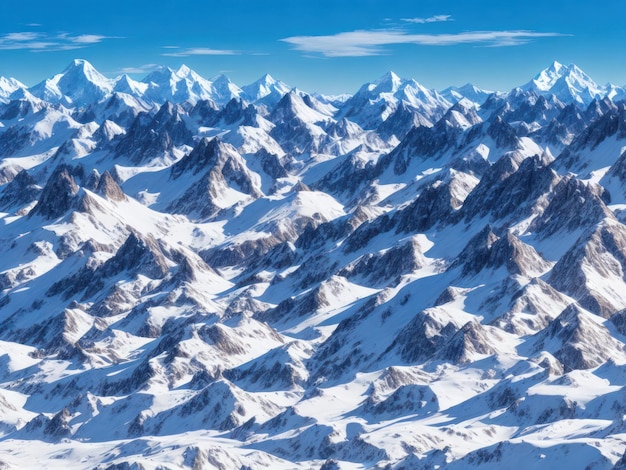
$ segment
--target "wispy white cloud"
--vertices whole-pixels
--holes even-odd
[[[105,39],[110,39],[113,37],[109,37],[100,35],[84,34],[71,38],[71,41],[77,44],[93,44],[101,42]]]
[[[177,57],[200,56],[208,56],[231,55],[238,55],[239,53],[233,50],[228,50],[205,48],[188,48],[186,49],[181,49],[174,52],[168,52],[160,54],[163,56]],[[174,50],[179,49],[175,46],[166,46],[166,48]]]
[[[291,45],[293,49],[309,54],[320,54],[327,57],[352,57],[381,55],[387,52],[386,46],[405,44],[412,44],[426,46],[449,46],[467,44],[472,44],[492,47],[511,46],[519,46],[540,38],[566,36],[565,34],[553,32],[540,32],[525,30],[495,31],[475,31],[447,34],[413,34],[402,30],[392,29],[384,30],[360,30],[323,36],[296,36],[285,38],[280,40]]]
[[[96,44],[108,39],[118,39],[117,37],[89,34],[74,35],[67,33],[58,33],[52,34],[41,32],[23,31],[21,32],[13,32],[4,34],[0,34],[0,50],[28,50],[34,52],[42,52],[70,50],[83,48],[91,45]]]
[[[116,73],[125,74],[142,74],[151,72],[155,70],[159,67],[159,64],[142,64],[144,65],[129,67],[124,67],[116,71]]]
[[[418,24],[423,24],[439,22],[444,22],[453,21],[452,15],[436,15],[434,16],[424,18],[420,17],[414,18],[403,18],[402,21],[404,22]]]
[[[37,39],[41,36],[40,33],[32,32],[15,32],[13,33],[9,33],[1,37],[1,39],[10,42],[17,42],[15,43],[33,41]]]

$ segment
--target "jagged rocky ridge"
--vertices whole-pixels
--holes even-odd
[[[76,60],[62,73],[29,89],[12,79],[10,92],[0,98],[0,463],[9,469],[30,465],[34,448],[41,466],[56,466],[61,459],[83,468],[469,468],[473,467],[514,468],[565,465],[593,468],[623,468],[626,457],[624,426],[626,387],[626,126],[622,88],[598,86],[577,67],[554,64],[526,84],[507,93],[488,93],[469,85],[438,92],[390,73],[360,88],[349,100],[336,100],[292,89],[268,75],[240,89],[223,75],[207,81],[188,68],[157,70],[138,83],[127,76],[108,80],[85,61]]]

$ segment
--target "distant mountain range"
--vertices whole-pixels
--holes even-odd
[[[85,60],[75,60],[61,73],[30,88],[10,77],[0,80],[0,468],[58,467],[104,469],[477,468],[626,468],[624,431],[626,370],[626,88],[598,84],[575,65],[552,64],[527,83],[507,92],[482,90],[471,84],[435,91],[390,72],[349,95],[333,96],[305,92],[267,76],[241,88],[223,75],[207,80],[187,67],[157,69],[138,82],[129,77],[107,78]]]

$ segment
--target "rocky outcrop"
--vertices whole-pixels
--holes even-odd
[[[444,316],[437,315],[437,311],[432,311],[426,310],[419,313],[408,323],[394,340],[387,351],[398,351],[403,360],[410,364],[415,363],[423,362],[434,358],[442,346],[458,331],[458,327],[452,322]]]
[[[533,276],[547,271],[550,266],[536,251],[533,247],[524,243],[509,231],[502,237],[497,237],[490,226],[486,226],[483,230],[473,237],[449,268],[461,267],[463,276],[474,275],[485,269],[497,269],[503,267],[510,275],[518,275]]]
[[[454,363],[461,364],[469,363],[475,360],[479,356],[497,354],[497,349],[493,346],[496,344],[497,336],[494,338],[485,327],[476,321],[470,321],[454,333],[438,353],[441,358],[448,360]]]
[[[548,281],[553,287],[577,299],[581,306],[592,312],[609,318],[613,313],[626,307],[626,294],[619,290],[615,290],[614,286],[624,281],[626,270],[626,230],[623,225],[611,219],[607,219],[596,227],[587,230],[558,261],[550,273]]]
[[[182,117],[182,112],[173,104],[166,102],[153,117],[142,112],[137,116],[124,135],[119,138],[114,148],[115,155],[128,158],[130,162],[136,165],[146,164],[155,158],[162,158],[172,151],[174,147],[192,144],[193,138]]]
[[[14,177],[12,181],[5,186],[0,196],[0,210],[8,210],[11,208],[20,208],[38,199],[42,191],[34,179],[26,170],[22,170]],[[70,191],[74,189],[71,184],[67,187]]]
[[[542,331],[536,334],[534,338],[534,350],[538,352],[545,349],[560,361],[566,372],[579,369],[587,369],[595,367],[603,363],[610,358],[624,357],[624,345],[612,338],[609,332],[597,319],[577,306],[573,304],[568,307]]]
[[[545,203],[543,199],[557,183],[559,179],[556,173],[548,167],[546,159],[540,155],[524,159],[517,153],[503,155],[484,175],[472,192],[467,196],[459,215],[468,221],[476,217],[484,217],[488,215],[494,220],[501,220],[505,221],[513,217],[520,218],[543,210]]]
[[[47,219],[52,219],[60,217],[68,211],[78,200],[77,196],[79,188],[74,179],[73,174],[73,168],[67,165],[63,164],[56,167],[50,176],[41,193],[39,200],[29,215],[32,216],[38,215]]]
[[[55,282],[46,293],[47,297],[62,294],[66,300],[84,290],[83,299],[88,298],[100,292],[104,289],[107,280],[124,272],[136,275],[140,273],[152,279],[163,279],[169,270],[168,261],[154,238],[141,236],[132,232],[114,256],[101,265],[95,268],[89,265],[85,266],[75,274]]]
[[[571,175],[567,175],[553,188],[547,207],[530,225],[529,230],[538,233],[543,239],[560,232],[571,232],[584,227],[592,227],[605,218],[614,218],[613,213],[607,208],[603,199],[607,196],[605,192],[601,187],[585,183]]]
[[[415,201],[394,214],[392,223],[396,226],[396,231],[406,233],[423,232],[432,228],[437,224],[444,224],[449,221],[451,216],[463,203],[454,190],[453,185],[458,184],[453,177],[447,181],[439,181],[425,188]]]
[[[214,138],[201,140],[191,153],[172,166],[171,177],[174,181],[185,175],[192,176],[203,173],[185,192],[182,196],[170,205],[170,210],[188,214],[196,214],[202,217],[209,217],[214,216],[222,209],[229,207],[231,203],[227,197],[228,190],[233,189],[254,198],[259,198],[262,194],[259,188],[259,183],[247,167],[243,159],[232,146]]]
[[[353,280],[358,283],[363,282],[370,285],[386,285],[397,282],[402,275],[411,273],[423,267],[426,263],[419,243],[415,238],[405,243],[394,247],[381,253],[369,254],[364,255],[348,265],[337,274]]]

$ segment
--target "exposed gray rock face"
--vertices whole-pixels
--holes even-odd
[[[295,155],[300,155],[309,152],[314,152],[318,150],[325,135],[321,128],[313,124],[303,121],[297,108],[311,108],[307,105],[306,100],[293,91],[291,91],[283,96],[269,116],[269,120],[276,125],[270,132],[270,136],[276,140],[286,152]]]
[[[206,117],[203,121],[204,124],[211,127],[218,127],[222,125],[230,126],[231,125],[237,124],[245,126],[256,126],[257,109],[254,106],[245,104],[242,100],[233,98],[222,108],[218,110],[215,114],[206,113]]]
[[[617,178],[622,184],[626,183],[626,151],[624,151],[611,167],[606,175]]]
[[[456,209],[460,207],[463,201],[459,200],[452,191],[451,185],[451,181],[446,183],[439,181],[424,189],[417,199],[405,208],[404,208],[395,213],[392,222],[396,227],[396,231],[407,233],[418,232],[423,232],[430,229],[438,223],[445,224]]]
[[[438,410],[438,401],[437,397],[429,386],[423,385],[407,384],[399,387],[388,397],[380,401],[376,401],[371,398],[367,400],[364,406],[364,411],[373,414],[379,418],[407,415],[413,415],[417,414],[426,415],[434,413]]]
[[[38,202],[29,215],[33,216],[38,215],[48,219],[58,218],[69,210],[77,201],[77,195],[79,188],[74,179],[72,174],[73,168],[67,165],[63,164],[56,167],[50,176],[45,186],[42,191]]]
[[[373,220],[362,223],[346,240],[343,246],[344,253],[352,253],[364,247],[375,237],[391,230],[394,226],[393,220],[386,214],[385,214]]]
[[[163,279],[168,272],[169,268],[166,258],[154,238],[140,236],[132,232],[114,256],[95,269],[88,265],[84,267],[74,275],[55,282],[46,293],[47,297],[63,293],[63,298],[68,299],[84,290],[83,299],[88,298],[100,292],[105,286],[105,281],[123,272],[128,272],[135,275],[141,273],[153,279]]]
[[[618,305],[610,291],[605,291],[597,285],[597,279],[624,279],[626,271],[626,231],[623,225],[616,222],[612,219],[607,219],[596,227],[586,231],[556,264],[550,273],[548,281],[555,288],[577,299],[580,305],[592,312],[609,318],[613,313],[626,307],[626,300],[622,297]]]
[[[414,128],[409,132],[401,143],[390,153],[386,156],[380,159],[377,164],[377,171],[381,173],[387,167],[393,165],[393,171],[397,176],[405,173],[412,158],[417,158],[426,159],[439,157],[447,150],[456,147],[463,133],[463,129],[452,123],[446,119],[441,119],[432,127],[425,127],[423,126]]]
[[[585,129],[589,122],[577,105],[571,102],[565,106],[556,118],[554,118],[546,128],[540,130],[539,133],[543,139],[552,144],[561,145],[570,145],[575,136],[580,134]]]
[[[223,199],[229,188],[233,188],[254,198],[259,198],[262,194],[245,162],[233,147],[216,138],[210,140],[205,138],[201,140],[191,153],[172,166],[171,177],[175,181],[184,175],[193,176],[203,172],[203,175],[190,186],[181,197],[170,205],[170,210],[187,214],[196,214],[203,218],[215,216],[228,205]]]
[[[253,263],[266,254],[281,243],[281,237],[270,236],[265,238],[259,238],[255,240],[246,240],[241,243],[228,245],[207,250],[200,253],[204,261],[210,266],[214,268],[219,268],[237,266],[245,261]]]
[[[560,307],[559,314],[570,303],[569,299],[564,295],[539,278],[533,278],[530,282],[512,295],[510,302],[506,307],[507,312],[492,322],[494,324],[506,331],[519,335],[535,333],[545,328],[556,315],[556,310]]]
[[[294,242],[295,247],[302,250],[310,250],[322,247],[331,243],[335,242],[348,235],[363,223],[368,220],[368,214],[360,208],[357,208],[350,217],[343,217],[331,221],[318,224],[307,224]]]
[[[222,153],[227,152],[232,149],[218,138],[211,139],[203,138],[188,155],[172,166],[171,171],[171,178],[175,180],[182,176],[183,174],[188,172],[195,175],[216,165],[219,160]]]
[[[440,351],[439,356],[452,362],[461,364],[471,362],[476,359],[476,355],[490,355],[494,354],[498,351],[492,346],[494,339],[478,321],[470,321],[452,335]]]
[[[498,115],[490,124],[487,129],[487,133],[495,142],[498,148],[512,148],[514,149],[520,145],[519,140],[513,127],[506,122]]]
[[[89,122],[94,120],[103,121],[108,120],[126,128],[131,125],[140,112],[144,112],[149,106],[141,100],[128,100],[128,96],[125,96],[120,92],[115,91],[107,101],[92,105],[80,113],[76,118],[79,122]]]
[[[213,122],[220,108],[214,101],[205,99],[201,99],[196,102],[193,106],[189,112],[190,117],[191,117],[195,120],[201,124],[206,125],[210,122]]]
[[[31,101],[27,99],[13,99],[7,103],[0,106],[0,119],[5,120],[12,120],[21,118],[25,117],[35,111],[37,110]]]
[[[351,152],[332,171],[322,177],[314,186],[317,189],[335,194],[348,194],[352,196],[365,188],[367,184],[373,180],[379,173],[375,165],[371,161],[367,161],[359,157],[359,152],[366,150],[361,146]]]
[[[141,425],[145,431],[152,432],[156,434],[167,433],[170,429],[170,422],[180,423],[181,417],[185,423],[185,430],[191,430],[204,429],[208,427],[223,431],[230,430],[242,425],[251,418],[251,413],[247,408],[253,405],[269,413],[275,410],[276,406],[266,400],[254,396],[236,388],[233,384],[222,379],[211,384],[201,390],[190,399],[168,411],[143,419]]]
[[[419,244],[416,240],[412,239],[408,242],[392,248],[382,253],[364,255],[354,262],[348,265],[339,272],[338,275],[353,279],[357,282],[361,281],[371,285],[386,285],[397,279],[402,275],[411,273],[424,266],[426,263]]]
[[[384,121],[378,126],[377,131],[381,137],[388,139],[394,136],[400,140],[404,139],[409,132],[414,128],[422,126],[431,127],[433,123],[421,113],[413,109],[404,102],[401,102],[397,109]]]
[[[3,132],[0,136],[0,152],[4,155],[11,156],[29,144],[29,134],[27,130],[22,128],[18,125],[14,125]]]
[[[459,213],[467,222],[475,217],[483,217],[490,214],[493,220],[509,219],[513,216],[520,217],[542,210],[544,203],[542,199],[557,183],[559,179],[556,173],[549,168],[544,158],[540,156],[523,159],[516,152],[505,155],[500,159],[488,170],[475,188],[467,197]]]
[[[573,304],[568,307],[554,320],[548,326],[545,330],[536,334],[534,340],[536,352],[546,348],[562,363],[565,371],[593,368],[603,363],[610,357],[622,354],[624,350],[624,345],[613,339],[607,329],[589,314]]]
[[[71,416],[69,411],[65,407],[51,419],[48,423],[44,429],[44,433],[49,436],[53,439],[59,439],[70,435],[70,431],[69,422]]]
[[[531,275],[546,272],[550,267],[530,245],[525,244],[509,231],[502,237],[497,237],[489,225],[471,239],[453,263],[450,268],[462,267],[462,276],[475,275],[485,269],[496,269],[503,267],[511,274]]]
[[[7,210],[11,208],[16,208],[21,207],[38,199],[42,191],[34,179],[26,170],[21,170],[11,182],[6,185],[1,194],[0,199],[0,210]]]
[[[264,311],[256,315],[257,319],[271,323],[293,320],[295,318],[302,317],[312,314],[329,305],[328,299],[325,291],[321,285],[313,289],[307,293],[297,297],[291,297],[282,301],[273,309]]]
[[[520,121],[527,124],[539,123],[543,125],[547,124],[553,119],[557,117],[565,105],[557,98],[553,95],[549,96],[538,95],[535,90],[524,90],[518,87],[505,95],[494,93],[488,98],[481,108],[485,111],[491,111],[488,120],[493,121],[499,117],[504,121],[508,123],[516,123]]]
[[[126,196],[117,182],[107,170],[101,176],[97,171],[93,171],[86,180],[85,187],[90,190],[109,200],[118,202],[121,201],[126,200]]]
[[[432,314],[428,311],[422,311],[415,316],[395,339],[388,350],[397,350],[403,359],[408,363],[417,363],[426,361],[434,358],[437,353],[446,341],[453,336],[458,329],[456,325],[449,321]]]
[[[162,156],[165,152],[170,152],[174,147],[193,143],[193,136],[186,126],[180,109],[171,103],[166,102],[153,117],[143,113],[139,114],[130,126],[126,134],[120,137],[115,146],[114,153],[118,156],[125,156],[135,165],[148,163],[153,158]]]
[[[293,351],[296,347],[292,345],[287,345],[272,351],[246,364],[234,369],[224,371],[223,376],[247,391],[278,390],[294,390],[304,386],[308,377],[308,373],[302,361],[298,356],[297,351]]]
[[[358,124],[365,129],[378,129],[384,121],[393,117],[394,112],[404,106],[420,116],[420,120],[426,120],[429,126],[441,117],[450,103],[437,93],[431,94],[433,90],[425,90],[416,82],[412,80],[401,80],[390,71],[374,83],[365,84],[351,97],[343,105],[341,114]],[[425,100],[423,104],[414,100],[410,105],[404,104],[412,94],[422,95]],[[392,94],[396,99],[390,99]]]
[[[255,155],[261,162],[261,166],[264,172],[270,176],[275,179],[287,177],[288,173],[279,156],[275,154],[271,153],[264,149],[260,149]]]
[[[111,200],[116,201],[122,201],[126,199],[126,197],[122,189],[108,171],[105,171],[100,178],[97,185],[96,190],[97,193]]]
[[[160,249],[156,240],[152,237],[140,236],[132,232],[113,258],[109,260],[102,266],[100,274],[106,278],[126,270],[137,270],[152,278],[159,279],[163,277],[168,271],[168,266],[165,258]]]
[[[591,227],[598,223],[605,218],[614,218],[613,213],[607,208],[603,199],[606,195],[605,191],[600,187],[585,183],[572,176],[565,176],[555,187],[550,201],[542,214],[534,220],[529,229],[538,233],[541,237],[545,238],[560,232],[570,232],[583,227]]]
[[[571,145],[560,154],[555,163],[555,167],[561,171],[569,171],[586,174],[592,169],[593,161],[586,155],[591,151],[595,150],[600,144],[611,138],[618,140],[622,140],[626,138],[626,105],[622,102],[612,106],[616,107],[606,110],[603,114],[598,117],[572,141]]]
[[[619,333],[626,336],[626,309],[619,311],[615,313],[610,317],[610,321],[615,327]]]

